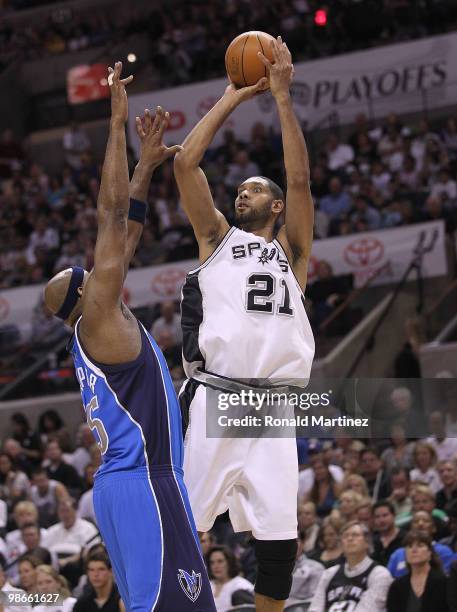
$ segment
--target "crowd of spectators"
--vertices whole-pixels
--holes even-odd
[[[457,121],[451,116],[443,126],[434,128],[423,118],[417,125],[406,125],[392,113],[379,127],[371,126],[364,115],[359,115],[352,134],[343,141],[332,133],[322,146],[311,152],[311,187],[315,203],[315,239],[386,228],[443,218],[448,232],[453,232],[457,224]],[[82,128],[73,125],[64,136],[63,147],[66,162],[59,175],[51,175],[39,164],[27,157],[24,144],[17,142],[9,129],[0,136],[0,289],[43,282],[59,270],[72,265],[92,267],[96,228],[96,201],[99,187],[101,166],[92,158],[90,141]],[[264,174],[283,185],[281,136],[258,122],[253,126],[249,141],[239,141],[231,130],[225,131],[222,145],[209,150],[203,165],[219,209],[233,222],[233,203],[237,185],[250,175]],[[150,194],[150,217],[141,243],[132,263],[132,268],[197,257],[197,247],[191,227],[180,205],[171,163],[166,163],[154,176]]]
[[[313,0],[278,0],[267,2],[260,0],[202,0],[190,3],[180,1],[168,4],[159,3],[137,7],[132,3],[105,7],[94,7],[88,12],[62,8],[50,14],[49,18],[18,28],[5,22],[0,29],[0,65],[8,65],[15,60],[28,60],[112,44],[131,35],[146,35],[150,42],[150,60],[157,68],[162,86],[222,76],[225,50],[232,39],[241,32],[253,29],[270,31],[272,23],[285,39],[297,59],[313,58],[452,30],[457,25],[457,10],[452,0],[444,0],[403,2],[398,0],[336,0],[324,3]],[[324,9],[327,13],[326,26],[316,25],[314,17],[317,9]],[[29,4],[19,0],[9,0],[3,7],[3,12]]]
[[[390,437],[369,440],[355,439],[340,428],[319,438],[297,439],[299,470],[297,553],[290,596],[287,605],[310,601],[309,612],[327,612],[329,597],[340,603],[350,590],[359,597],[360,610],[378,612],[404,610],[413,592],[425,612],[436,609],[442,612],[457,610],[457,446],[455,416],[438,410],[426,415],[427,434],[420,438],[409,438],[398,399],[401,395],[411,397],[411,391],[404,387],[392,389],[390,401],[398,404],[397,419],[391,422]],[[2,440],[0,456],[0,590],[28,593],[60,593],[65,612],[97,610],[95,600],[106,602],[106,610],[119,610],[119,595],[113,580],[110,563],[98,532],[92,497],[94,474],[101,461],[100,451],[87,424],[81,424],[75,437],[56,412],[49,409],[40,416],[35,432],[24,415],[18,412],[11,417],[8,436]],[[227,612],[233,605],[253,603],[256,564],[252,535],[246,533],[234,534],[227,515],[221,515],[211,531],[200,535],[201,548],[206,561],[218,612]],[[155,326],[158,334],[179,334],[171,305],[167,305]],[[349,588],[338,591],[343,583]]]

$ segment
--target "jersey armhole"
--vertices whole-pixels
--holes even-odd
[[[231,235],[234,233],[237,228],[233,226],[226,232],[219,244],[210,256],[201,264],[196,268],[188,272],[188,274],[192,274],[198,272],[209,264],[219,254]]]

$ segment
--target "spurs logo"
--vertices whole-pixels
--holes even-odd
[[[276,248],[273,248],[270,254],[268,253],[268,249],[264,248],[262,251],[261,255],[258,257],[258,261],[264,265],[273,259],[276,253]]]

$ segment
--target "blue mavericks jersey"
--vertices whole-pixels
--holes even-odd
[[[71,349],[86,415],[87,421],[102,452],[103,462],[96,476],[110,472],[130,470],[144,467],[148,469],[155,466],[171,466],[182,469],[183,451],[181,417],[177,398],[164,356],[151,336],[138,321],[142,342],[140,354],[134,361],[113,365],[100,364],[92,359],[82,345],[78,332],[80,319],[77,323]]]

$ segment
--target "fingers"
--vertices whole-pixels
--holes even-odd
[[[257,55],[267,69],[268,70],[271,68],[272,64],[269,60],[263,53],[259,51]]]
[[[169,112],[165,112],[164,116],[162,118],[160,125],[159,124],[158,135],[158,136],[161,141],[164,133],[164,132],[168,126],[170,117]]]
[[[168,158],[174,155],[179,152],[185,150],[183,149],[185,148],[180,145],[173,145],[175,146],[167,147],[165,151],[166,158]]]
[[[163,114],[163,110],[161,106],[157,106],[154,121],[152,125],[152,132],[154,133],[158,131],[159,129],[160,124],[162,120]]]
[[[251,87],[256,91],[261,91],[268,88],[268,80],[266,77],[262,77],[254,86]]]
[[[133,75],[121,80],[120,77],[122,70],[122,62],[119,61],[115,63],[114,70],[112,67],[108,67],[108,73],[109,71],[108,80],[108,84],[110,87],[114,84],[120,83],[125,86],[130,83],[133,79]]]
[[[143,124],[140,117],[137,116],[135,120],[136,128],[137,133],[140,139],[143,139],[146,135],[146,133],[143,127]]]
[[[150,131],[152,123],[152,117],[150,112],[149,109],[145,109],[144,114],[144,130],[147,134]]]

